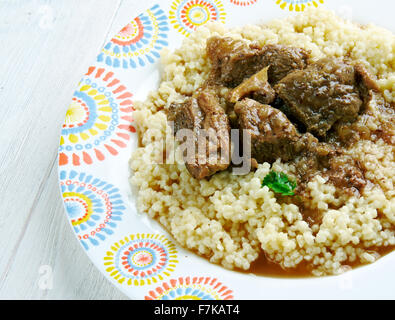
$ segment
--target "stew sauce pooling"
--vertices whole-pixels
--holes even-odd
[[[316,61],[311,60],[310,53],[303,49],[278,45],[259,46],[230,38],[213,37],[207,40],[207,55],[211,63],[212,69],[208,80],[192,97],[185,97],[185,103],[173,103],[168,110],[168,120],[174,122],[174,134],[183,129],[192,129],[197,144],[202,129],[214,129],[222,142],[214,146],[207,138],[208,151],[204,156],[209,156],[210,150],[230,152],[230,128],[245,129],[251,140],[251,163],[254,165],[265,162],[274,163],[278,158],[295,166],[297,184],[296,195],[292,201],[297,201],[306,221],[312,224],[319,222],[322,217],[318,214],[309,214],[309,210],[303,207],[307,184],[318,174],[344,192],[358,196],[368,183],[376,183],[365,178],[363,165],[346,153],[347,148],[361,139],[377,140],[382,139],[388,143],[394,144],[394,107],[384,100],[373,77],[363,65],[337,59],[326,58]],[[198,160],[202,155],[196,154],[192,161],[186,161],[187,167],[192,176],[198,179],[208,178],[217,172],[228,169],[232,164],[221,157],[216,164],[200,164]],[[365,126],[363,121],[368,121],[374,108],[379,108],[382,115],[382,126],[373,131]],[[288,201],[287,197],[280,197],[280,201]]]

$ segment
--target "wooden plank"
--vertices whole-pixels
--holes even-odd
[[[91,61],[93,61],[103,43],[103,35],[108,34],[122,1],[91,0],[35,1],[20,1],[2,1],[0,13],[0,43],[3,47],[0,51],[0,106],[2,114],[0,118],[0,244],[2,251],[0,258],[0,297],[27,298],[37,298],[44,297],[61,298],[65,296],[73,298],[101,297],[99,294],[84,291],[87,284],[81,284],[81,279],[92,279],[108,286],[111,295],[116,296],[117,292],[110,291],[112,288],[88,262],[78,243],[69,239],[61,247],[55,240],[59,237],[74,237],[65,221],[56,183],[56,156],[60,130],[67,106],[77,83]],[[82,263],[75,266],[75,282],[66,277],[62,281],[68,284],[68,291],[43,295],[37,287],[38,268],[34,267],[30,270],[29,265],[39,267],[47,257],[52,257],[61,248],[65,252],[72,252]],[[88,273],[82,272],[81,277],[78,272],[85,267]],[[52,184],[47,180],[52,173]],[[51,264],[59,266],[52,258]],[[35,240],[36,246],[28,245]],[[37,232],[37,222],[41,228]],[[62,227],[54,229],[54,224]],[[38,243],[46,244],[41,248]],[[51,219],[51,210],[55,210]],[[22,256],[29,256],[28,261]],[[60,277],[60,272],[53,275]],[[61,260],[64,256],[56,256]]]
[[[0,292],[0,298],[19,299],[126,299],[126,297],[107,281],[91,262],[72,232],[63,209],[62,201],[53,201],[60,198],[58,185],[57,168],[54,166],[40,196],[37,200],[37,206],[33,211],[28,225],[12,264],[7,275],[2,282]],[[49,289],[42,285],[42,276],[52,278]]]

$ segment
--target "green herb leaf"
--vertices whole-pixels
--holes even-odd
[[[263,181],[262,186],[267,186],[273,191],[276,193],[281,193],[279,194],[291,196],[294,195],[293,189],[294,190],[295,189],[297,185],[295,181],[291,181],[286,174],[273,171],[270,172],[270,173],[266,175]]]

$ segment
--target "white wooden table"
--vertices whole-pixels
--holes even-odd
[[[151,5],[154,1],[120,0],[0,0],[0,235],[0,299],[128,299],[111,285],[92,264],[80,246],[68,224],[59,193],[57,177],[57,152],[61,125],[74,90],[87,67],[95,58],[103,44],[140,12]]]

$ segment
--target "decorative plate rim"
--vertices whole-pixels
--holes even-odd
[[[131,299],[252,299],[298,298],[302,296],[313,299],[338,297],[334,292],[350,278],[348,274],[318,278],[289,279],[262,277],[230,271],[212,264],[179,246],[159,224],[138,213],[131,200],[132,194],[127,180],[114,174],[119,166],[127,170],[131,151],[137,142],[136,130],[133,124],[134,97],[146,95],[138,91],[142,89],[130,76],[139,79],[149,72],[155,73],[161,50],[165,47],[175,47],[197,27],[211,20],[217,20],[231,24],[236,20],[243,25],[248,21],[238,21],[236,15],[241,10],[251,13],[266,9],[278,16],[288,12],[295,14],[303,10],[305,6],[321,6],[325,1],[317,0],[167,0],[151,6],[133,19],[104,46],[79,83],[71,102],[61,131],[58,163],[59,188],[68,221],[87,256],[107,279]],[[382,257],[379,262],[352,271],[351,278],[361,280],[365,288],[371,288],[373,283],[363,280],[367,274],[376,271],[376,279],[383,279],[380,271],[390,270],[395,254]],[[306,290],[329,289],[329,293],[294,295],[301,288]],[[247,279],[263,284],[253,294],[244,283]],[[200,10],[193,18],[184,16],[188,10]],[[353,297],[370,295],[358,292],[350,288]],[[281,296],[279,287],[288,288],[289,292]],[[331,8],[340,4],[341,0],[331,0]],[[200,271],[192,269],[198,262]],[[350,4],[356,5],[358,0],[351,0]]]

